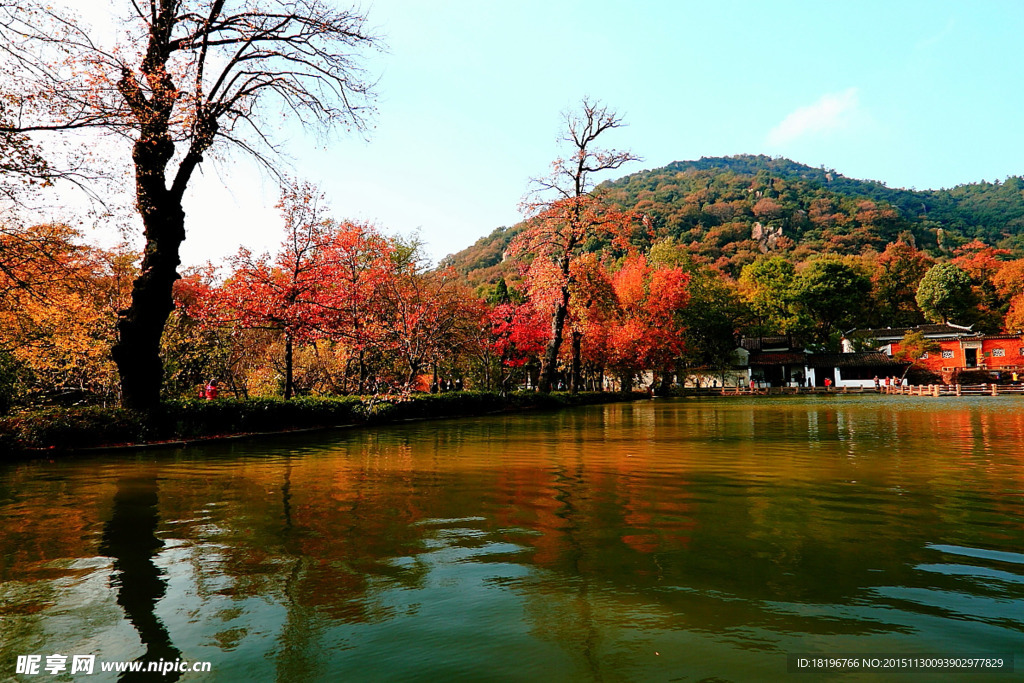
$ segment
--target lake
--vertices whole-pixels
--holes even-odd
[[[328,432],[1,465],[0,479],[0,680],[69,680],[74,655],[93,656],[94,673],[74,680],[291,681],[720,681],[819,680],[818,674],[788,674],[795,657],[993,657],[1016,653],[1016,674],[869,672],[837,677],[842,680],[1019,680],[1024,666],[1024,401],[1020,397],[924,398],[867,395],[778,398],[672,399]],[[139,660],[206,664],[209,670],[144,676],[101,670],[101,665]],[[39,675],[15,675],[36,654]]]

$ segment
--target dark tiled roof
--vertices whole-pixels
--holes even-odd
[[[856,353],[817,353],[809,354],[794,352],[754,352],[750,354],[749,366],[805,366],[818,368],[829,367],[861,367],[900,368],[905,367],[909,363],[896,360],[880,352]]]
[[[789,336],[764,336],[760,337],[743,337],[740,344],[742,348],[751,351],[761,351],[762,349],[779,348],[789,349],[800,348],[800,342]]]
[[[896,360],[885,354],[876,352],[867,353],[822,353],[810,354],[808,358],[808,366],[813,367],[847,367],[851,368],[858,367],[904,367],[910,363]]]
[[[892,327],[854,330],[847,333],[846,337],[857,337],[874,339],[893,338],[898,339],[911,332],[919,332],[927,336],[933,336],[940,335],[956,337],[967,336],[974,336],[980,334],[970,329],[950,324],[932,324],[910,327]]]
[[[801,352],[752,352],[748,360],[749,365],[796,365],[803,366],[806,362],[808,355]]]
[[[1020,333],[1008,333],[1004,334],[996,334],[984,335],[979,339],[988,340],[1013,339],[1020,339],[1024,342],[1024,334]]]

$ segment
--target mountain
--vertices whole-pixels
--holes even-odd
[[[790,160],[757,154],[674,162],[664,167],[635,173],[598,186],[609,202],[646,214],[654,231],[634,245],[644,250],[656,241],[669,238],[686,246],[696,255],[732,274],[764,253],[780,253],[799,261],[814,253],[858,254],[873,249],[882,251],[887,243],[902,238],[938,256],[974,239],[1024,255],[1024,178],[1014,176],[1002,182],[978,182],[941,190],[914,190],[891,188],[877,181],[852,179],[830,169],[810,167]],[[499,228],[445,261],[474,282],[492,281],[503,273],[502,254],[523,225]]]

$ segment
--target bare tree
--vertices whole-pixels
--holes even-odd
[[[103,46],[81,21],[51,9],[44,2],[0,1],[0,56],[9,121],[0,123],[0,136],[95,129],[128,137],[132,144],[136,206],[144,227],[145,245],[141,273],[133,287],[131,305],[119,313],[119,339],[112,352],[120,374],[123,405],[148,410],[158,404],[162,373],[159,351],[162,331],[173,306],[172,285],[178,277],[179,248],[185,237],[184,193],[198,166],[214,145],[233,146],[250,153],[271,169],[276,149],[271,139],[269,115],[277,111],[325,129],[340,126],[363,131],[373,85],[364,80],[357,52],[378,46],[365,27],[365,16],[354,10],[338,10],[324,0],[123,0],[127,36],[112,46]]]
[[[0,132],[0,200],[7,204],[18,203],[23,192],[37,184],[48,183],[49,168],[39,151],[31,142],[27,135],[8,132]],[[0,107],[0,126],[5,125],[4,111]]]
[[[517,240],[513,250],[553,262],[554,281],[545,284],[556,289],[551,316],[551,334],[543,356],[538,384],[541,392],[550,392],[569,308],[572,262],[588,239],[602,232],[620,236],[631,221],[631,216],[608,210],[594,193],[592,175],[617,168],[640,158],[626,151],[599,149],[594,143],[604,132],[625,126],[619,115],[597,102],[584,98],[579,111],[565,114],[566,132],[561,141],[570,149],[569,157],[556,159],[551,174],[546,177],[533,179],[534,192],[524,208],[530,217],[531,225]],[[577,357],[573,362],[574,370],[573,387],[578,386],[579,362]],[[578,354],[578,345],[574,345],[574,351]]]

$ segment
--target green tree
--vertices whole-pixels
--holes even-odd
[[[232,331],[204,325],[187,315],[180,306],[170,317],[162,341],[162,353],[164,364],[163,395],[168,399],[195,398],[199,389],[210,379],[216,379],[227,389],[237,390],[232,371],[232,354],[236,345],[232,343]]]
[[[816,340],[820,343],[830,343],[841,326],[851,326],[859,322],[871,287],[870,280],[851,266],[835,259],[820,259],[810,263],[798,276],[794,284],[795,299],[800,308],[813,320]]]
[[[794,311],[796,274],[794,265],[781,256],[760,259],[743,267],[739,281],[741,295],[757,322],[753,331],[768,335],[797,332],[802,326],[800,318]]]
[[[965,271],[953,264],[948,262],[936,264],[926,273],[918,288],[916,298],[917,304],[928,319],[937,322],[946,323],[955,320],[966,321],[975,304],[975,299],[972,287],[972,279]]]
[[[732,365],[737,346],[737,328],[744,317],[744,308],[734,286],[730,286],[720,275],[706,267],[689,271],[690,277],[690,303],[678,313],[682,319],[684,346],[680,364],[692,368],[709,368],[721,374]]]
[[[4,349],[0,349],[0,416],[6,414],[11,408],[19,394],[23,391],[23,370],[16,359]]]

